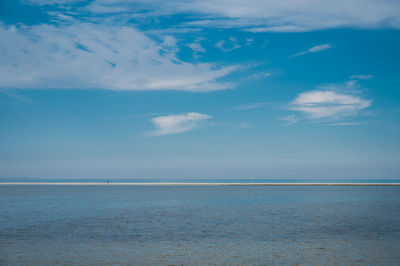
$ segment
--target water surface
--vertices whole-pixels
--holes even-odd
[[[6,185],[0,187],[0,264],[11,265],[108,265],[112,264],[127,265],[260,265],[283,264],[360,264],[398,265],[400,260],[400,187],[199,187],[193,186],[177,187],[147,186],[143,187],[121,186],[55,186]]]

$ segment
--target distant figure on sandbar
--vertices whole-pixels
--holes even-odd
[[[109,182],[109,180],[107,180],[107,185]]]

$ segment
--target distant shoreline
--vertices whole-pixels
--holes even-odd
[[[129,182],[131,183],[121,182],[116,183],[96,182],[55,182],[0,182],[0,185],[36,185],[67,186],[400,186],[400,183],[331,183],[276,183],[253,183],[237,182],[239,183],[232,182],[228,183],[198,182],[136,182],[138,183]]]

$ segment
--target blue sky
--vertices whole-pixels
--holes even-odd
[[[2,0],[0,7],[0,177],[88,178],[218,178],[351,179],[365,178],[382,179],[400,178],[400,2],[387,0],[320,1],[316,0],[258,1],[206,0],[198,1],[58,0]]]

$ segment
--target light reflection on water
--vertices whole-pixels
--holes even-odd
[[[65,264],[98,265],[120,264],[131,265],[240,265],[295,264],[366,264],[397,265],[400,261],[400,187],[198,187],[194,186],[177,187],[71,186],[9,186],[0,186],[0,264],[43,265]]]

